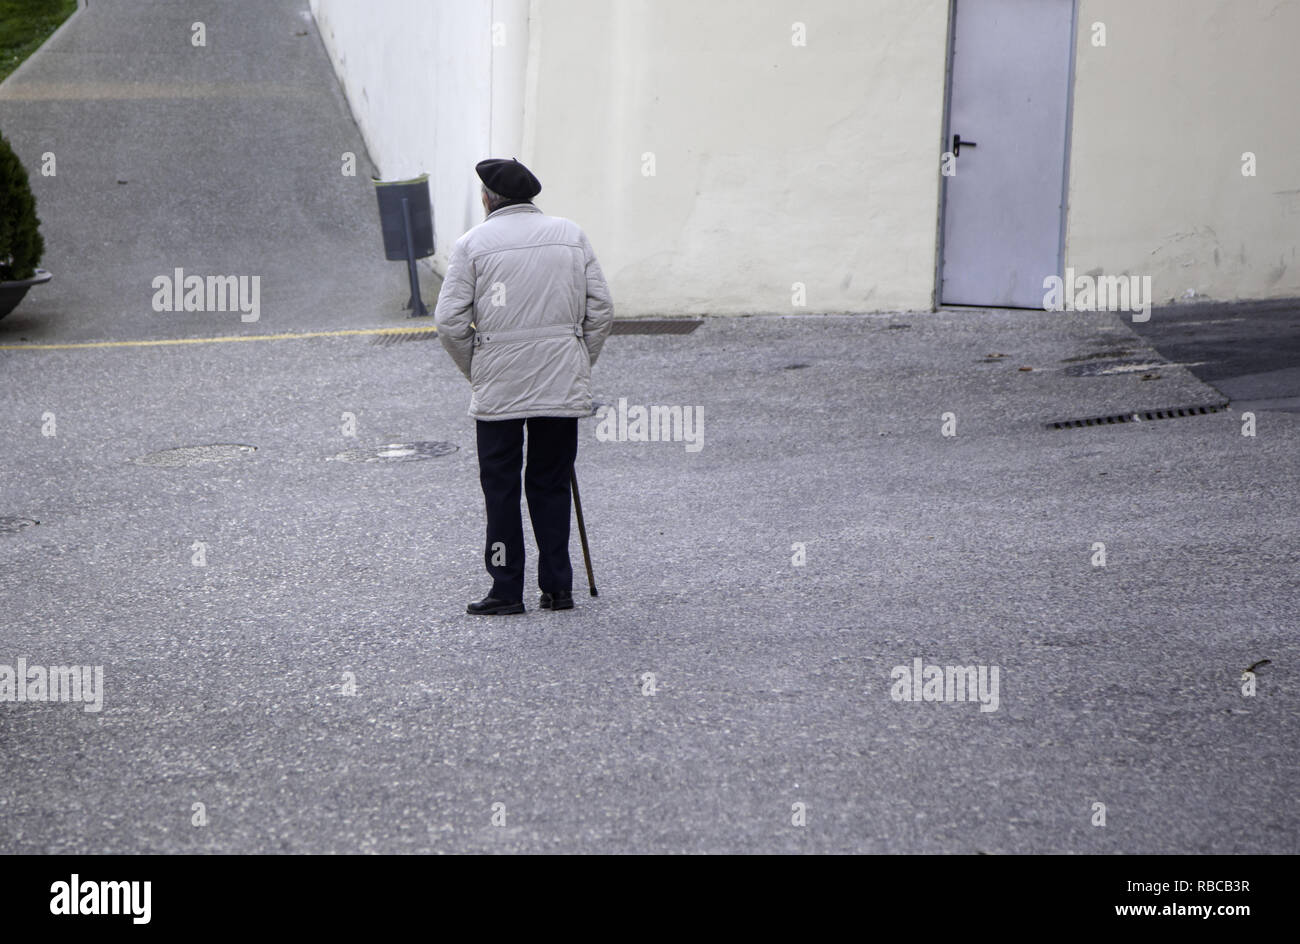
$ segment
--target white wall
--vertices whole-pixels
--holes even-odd
[[[577,220],[590,234],[610,279],[620,315],[676,311],[723,313],[929,308],[932,299],[947,12],[946,0],[708,0],[367,0],[312,0],[312,8],[361,130],[385,179],[431,172],[441,265],[451,241],[482,218],[472,165],[484,156],[518,157],[536,172],[545,188],[537,202],[545,211]],[[806,284],[807,309],[790,304],[794,282]],[[791,45],[794,23],[806,24],[807,46]],[[641,175],[644,152],[655,154],[656,176]],[[492,46],[492,23],[504,26],[504,46]]]
[[[528,46],[526,0],[311,0],[311,8],[357,122],[382,179],[402,179],[429,173],[439,254],[433,262],[440,269],[455,238],[483,218],[474,164],[487,156],[516,156],[522,134],[522,106]],[[504,46],[492,45],[492,23],[504,25]]]
[[[1190,291],[1211,299],[1300,296],[1300,260],[1297,256],[1297,230],[1300,226],[1300,126],[1293,99],[1300,86],[1300,58],[1294,49],[1300,33],[1300,3],[1288,0],[1080,0],[1066,259],[1079,272],[1151,275],[1155,299],[1182,298]],[[1246,150],[1258,155],[1258,177],[1243,177],[1241,157]],[[1092,23],[1105,23],[1107,46],[1092,46]]]
[[[583,224],[602,259],[620,313],[848,311],[930,308],[933,294],[947,19],[946,0],[708,0],[535,0],[531,27],[536,57],[525,130],[525,155],[545,186],[538,205]],[[791,307],[793,282],[807,285],[807,309]],[[792,46],[792,23],[806,23],[807,47]],[[642,154],[655,155],[656,177],[642,176]]]
[[[482,218],[473,164],[485,156],[520,157],[543,182],[540,207],[583,224],[603,261],[620,315],[672,312],[714,313],[928,309],[933,301],[948,10],[945,0],[310,0],[371,155],[386,179],[431,173],[441,264],[452,241]],[[1156,297],[1244,298],[1300,295],[1295,233],[1300,220],[1300,126],[1289,101],[1300,84],[1300,61],[1291,48],[1300,32],[1300,0],[1081,0],[1065,260],[1078,271],[1152,275]],[[1259,177],[1241,177],[1241,153],[1258,155]],[[791,307],[791,285],[806,284],[807,309]],[[1107,25],[1107,47],[1091,46],[1091,23]],[[807,46],[790,44],[795,22],[807,24]],[[656,175],[642,176],[642,154],[654,153]],[[492,24],[504,26],[503,45],[492,45]]]

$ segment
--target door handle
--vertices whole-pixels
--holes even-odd
[[[972,141],[965,141],[963,142],[959,134],[954,134],[952,145],[952,152],[954,156],[959,156],[962,145],[971,148],[977,147],[976,143]]]

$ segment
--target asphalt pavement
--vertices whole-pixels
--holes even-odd
[[[1186,304],[1158,309],[1149,321],[1134,326],[1141,336],[1171,361],[1186,365],[1188,370],[1229,397],[1239,411],[1280,410],[1300,413],[1300,300],[1288,299],[1230,304]]]
[[[463,613],[488,587],[480,566],[482,515],[467,385],[431,335],[297,334],[404,327],[402,267],[383,262],[368,174],[337,176],[338,152],[364,153],[302,2],[212,5],[209,57],[192,58],[185,15],[160,2],[92,3],[0,90],[0,124],[30,168],[45,149],[59,152],[58,177],[35,179],[54,281],[0,324],[0,665],[103,666],[102,710],[42,700],[0,703],[0,852],[608,852],[1295,853],[1299,844],[1295,505],[1300,415],[1259,404],[1252,433],[1231,396],[1116,314],[963,310],[885,315],[710,318],[691,334],[614,336],[594,371],[597,401],[701,410],[704,443],[599,441],[595,416],[581,425],[578,468],[600,595],[586,595],[575,535],[576,610],[487,619]],[[266,275],[260,322],[242,323],[238,312],[154,312],[149,279],[177,268]],[[996,700],[937,701],[898,680],[917,663],[997,678]]]

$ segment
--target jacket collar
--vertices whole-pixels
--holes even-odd
[[[512,204],[498,209],[489,214],[485,219],[488,220],[501,216],[517,213],[541,213],[540,209],[531,203],[520,203],[518,204]]]

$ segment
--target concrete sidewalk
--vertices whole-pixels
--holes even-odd
[[[329,329],[402,322],[407,291],[404,265],[385,262],[371,177],[374,172],[304,2],[245,0],[196,7],[157,0],[98,0],[76,14],[0,88],[0,126],[29,170],[47,247],[44,264],[56,277],[0,324],[0,341],[96,340]],[[180,268],[188,274],[260,277],[260,319],[242,324],[238,313],[154,312],[152,280]],[[191,26],[197,20],[206,24],[206,47],[191,46]],[[55,155],[57,175],[41,176],[42,154]],[[342,174],[344,153],[356,155],[355,177]],[[436,295],[437,281],[425,285],[426,298]]]

